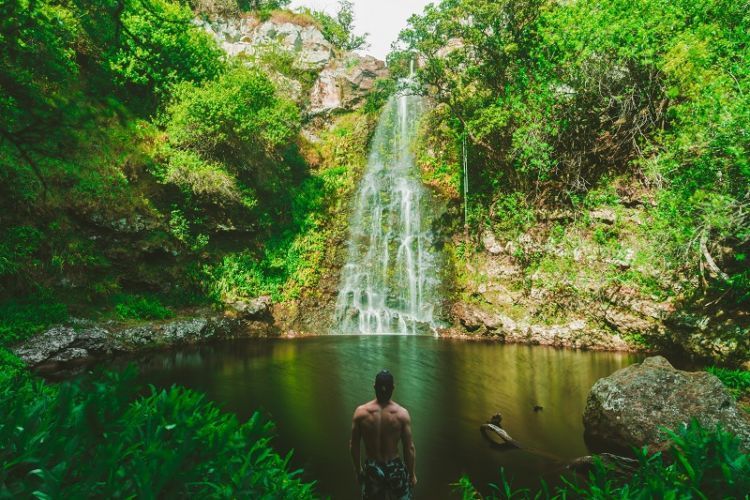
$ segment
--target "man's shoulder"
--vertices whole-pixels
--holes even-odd
[[[390,402],[393,406],[393,410],[399,417],[403,419],[408,420],[410,419],[410,416],[408,410],[404,407],[394,401]]]
[[[373,403],[372,401],[361,404],[357,407],[354,412],[354,417],[356,418],[359,416],[363,416],[369,414],[372,408]]]

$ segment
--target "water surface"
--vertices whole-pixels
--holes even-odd
[[[451,484],[467,473],[478,485],[497,480],[501,466],[517,485],[536,485],[540,477],[555,478],[566,461],[587,453],[581,419],[587,394],[594,381],[638,360],[629,354],[580,352],[550,348],[453,341],[424,336],[329,336],[295,340],[237,341],[154,354],[139,361],[143,381],[163,388],[176,383],[208,393],[208,397],[244,420],[258,408],[277,423],[276,448],[283,452],[295,449],[294,467],[305,467],[307,479],[318,479],[318,491],[335,499],[357,498],[348,448],[352,412],[357,405],[372,398],[372,378],[382,367],[392,370],[396,380],[395,400],[408,408],[412,416],[417,454],[418,498],[430,499],[451,498]],[[498,410],[504,415],[504,428],[527,448],[522,450],[500,451],[490,448],[478,431],[480,425]],[[534,405],[544,406],[541,412],[533,412]]]

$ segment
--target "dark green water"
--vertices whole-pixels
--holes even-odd
[[[589,389],[597,379],[638,360],[627,354],[581,352],[549,348],[452,341],[420,336],[328,336],[297,340],[239,341],[152,355],[139,361],[143,381],[163,387],[178,383],[207,393],[210,398],[243,419],[259,408],[277,423],[276,447],[282,451],[295,450],[294,466],[305,468],[307,479],[318,479],[318,491],[335,499],[357,498],[348,450],[351,416],[356,405],[372,398],[372,378],[381,367],[391,369],[396,379],[395,400],[408,408],[412,416],[417,454],[418,498],[430,499],[451,498],[451,483],[468,473],[477,485],[497,480],[501,466],[517,485],[536,485],[540,477],[555,478],[567,460],[586,454],[581,417]],[[477,428],[498,410],[504,415],[504,428],[527,448],[522,450],[500,451],[489,448]],[[532,406],[541,404],[543,411],[535,413]]]

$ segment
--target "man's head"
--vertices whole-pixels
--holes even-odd
[[[376,395],[377,401],[382,404],[388,403],[390,401],[394,387],[394,380],[393,375],[386,369],[382,370],[376,375],[374,387]]]

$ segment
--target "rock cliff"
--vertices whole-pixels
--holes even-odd
[[[385,63],[373,57],[340,50],[327,40],[315,22],[306,16],[282,11],[273,14],[265,21],[251,15],[232,18],[197,19],[195,23],[210,33],[227,54],[263,68],[276,83],[279,90],[302,106],[310,117],[354,110],[361,105],[377,80],[389,76]]]

